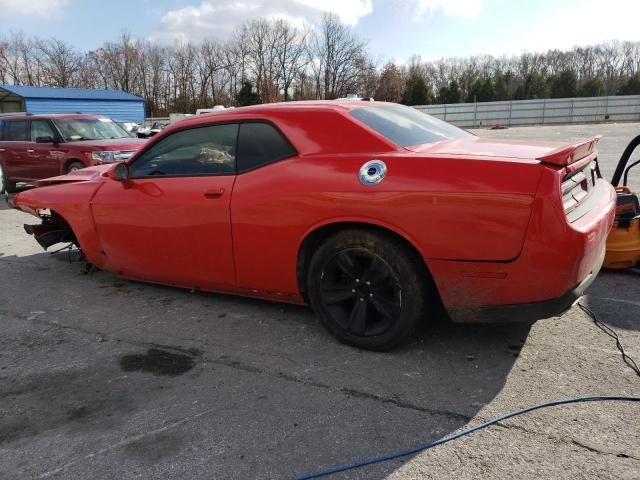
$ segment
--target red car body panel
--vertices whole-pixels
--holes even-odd
[[[230,202],[235,176],[219,176],[215,177],[198,177],[189,179],[189,189],[182,188],[185,179],[177,178],[131,182],[127,187],[120,182],[106,181],[97,191],[91,203],[102,253],[110,266],[123,276],[162,283],[174,284],[206,290],[221,290],[234,283],[234,270],[230,215]],[[207,192],[221,192],[213,198]]]
[[[170,126],[148,143],[148,148],[173,132],[206,124],[265,120],[277,126],[299,154],[237,175],[113,180],[108,173],[111,167],[95,167],[74,173],[77,181],[58,186],[70,176],[45,180],[45,186],[15,196],[14,207],[36,214],[41,207],[55,210],[71,225],[89,262],[123,277],[205,290],[220,291],[299,303],[304,302],[299,276],[300,251],[306,237],[324,226],[354,223],[373,225],[399,234],[419,252],[433,277],[443,304],[456,320],[474,320],[472,311],[492,306],[542,302],[559,297],[583,282],[597,267],[614,214],[615,195],[611,186],[600,178],[595,182],[599,195],[587,214],[572,223],[566,217],[560,185],[567,171],[564,160],[577,152],[594,158],[596,138],[588,147],[560,148],[558,144],[526,144],[469,138],[401,148],[348,115],[353,103],[298,102],[291,104],[267,105],[238,109],[187,119]],[[384,181],[372,188],[358,182],[358,168],[372,158],[383,160],[389,169]],[[552,155],[553,162],[537,160]]]

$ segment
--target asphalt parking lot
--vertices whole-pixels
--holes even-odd
[[[123,281],[103,272],[83,275],[81,263],[65,252],[46,254],[21,228],[33,218],[1,205],[0,214],[0,478],[99,479],[103,478],[250,479],[288,478],[327,467],[414,446],[533,403],[581,395],[640,395],[640,379],[623,363],[614,343],[579,309],[534,324],[486,325],[438,324],[406,346],[391,353],[365,352],[339,344],[323,330],[306,308]],[[640,404],[591,403],[537,411],[421,454],[330,477],[371,479],[474,478],[640,478]],[[640,359],[640,275],[603,272],[582,301],[618,332],[629,355]],[[575,140],[599,133],[606,135],[600,146],[603,173],[609,178],[626,143],[640,132],[640,124],[533,127],[478,132],[482,135],[518,139]],[[640,191],[640,169],[633,185]]]

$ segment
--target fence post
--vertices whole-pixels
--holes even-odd
[[[576,101],[574,97],[571,102],[570,114],[569,119],[569,123],[574,123],[573,119],[574,107],[575,101]]]
[[[511,128],[512,124],[512,114],[513,100],[510,100],[509,107],[509,113],[508,124]]]
[[[475,95],[474,98],[474,125],[477,129],[478,126],[477,115],[477,101]]]
[[[445,102],[444,107],[444,121],[447,121],[447,105]]]
[[[543,99],[543,104],[542,121],[542,125],[546,124],[545,123],[546,107],[546,99],[547,98]]]
[[[607,120],[608,115],[609,97],[607,94],[605,104],[605,109],[604,120]]]

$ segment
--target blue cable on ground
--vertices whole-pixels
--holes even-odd
[[[422,444],[410,449],[399,451],[384,455],[344,465],[333,467],[325,470],[307,474],[293,478],[293,480],[306,480],[323,477],[350,470],[403,457],[412,455],[449,442],[495,424],[501,421],[533,411],[544,408],[575,403],[602,401],[613,401],[640,402],[640,397],[632,396],[585,396],[559,400],[551,401],[538,404],[508,413],[486,422],[432,442]]]

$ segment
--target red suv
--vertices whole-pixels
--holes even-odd
[[[33,115],[26,113],[0,115],[0,193],[15,191],[17,182],[31,183],[37,180],[63,174],[89,166],[114,162],[127,159],[147,141],[130,137],[127,132],[109,118],[95,115],[72,114]]]

